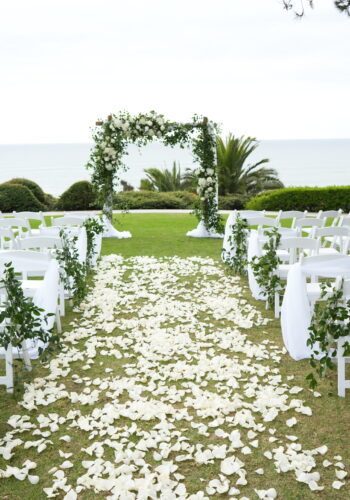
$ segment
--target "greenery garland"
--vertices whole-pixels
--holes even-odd
[[[350,313],[350,300],[345,302],[343,296],[342,285],[338,288],[334,290],[329,281],[321,282],[321,299],[329,295],[328,299],[324,304],[316,303],[315,305],[314,312],[309,329],[310,333],[307,343],[313,350],[310,361],[310,363],[320,378],[324,375],[327,368],[334,369],[336,365],[333,361],[337,354],[337,347],[331,348],[339,338],[349,336],[350,334],[350,325],[349,321]],[[317,381],[313,373],[309,373],[306,378],[310,384],[310,388],[314,389],[317,385]],[[349,342],[344,342],[344,356],[350,356],[350,346]],[[318,345],[317,349],[314,348]]]
[[[233,272],[243,275],[247,275],[247,256],[249,227],[247,219],[241,218],[240,213],[237,213],[235,222],[232,226],[232,231],[228,239],[229,247],[229,251],[223,250],[222,255],[223,261],[231,268]]]
[[[86,264],[89,269],[92,265],[92,260],[94,252],[95,244],[95,239],[98,234],[102,234],[104,230],[104,226],[98,218],[94,217],[90,217],[85,220],[83,225],[85,228],[87,236],[87,253]]]
[[[87,167],[92,170],[92,181],[98,196],[99,201],[103,204],[103,212],[111,222],[112,221],[114,189],[120,180],[120,174],[127,169],[122,159],[127,153],[127,147],[130,142],[142,147],[152,140],[161,140],[167,146],[172,146],[178,145],[183,148],[192,143],[194,156],[200,164],[197,174],[199,183],[200,202],[196,209],[196,213],[199,219],[203,221],[207,230],[223,232],[222,220],[217,212],[217,201],[216,186],[217,182],[216,165],[216,134],[218,129],[217,125],[199,116],[194,116],[191,123],[177,123],[166,120],[163,115],[158,114],[154,111],[134,116],[125,111],[110,115],[107,120],[98,121],[93,133],[94,146]]]
[[[16,276],[11,261],[4,264],[4,272],[0,283],[6,291],[6,300],[0,312],[0,345],[6,349],[11,345],[20,351],[23,341],[28,340],[40,340],[46,347],[39,347],[38,351],[41,356],[45,350],[45,359],[50,354],[54,347],[61,344],[59,336],[51,333],[51,331],[41,327],[44,320],[47,324],[47,318],[53,314],[42,315],[43,310],[35,305],[29,298],[25,297],[21,284]]]
[[[268,241],[263,246],[263,255],[253,257],[250,263],[252,270],[258,284],[261,288],[263,293],[267,298],[267,302],[270,307],[274,307],[275,293],[282,288],[280,279],[276,271],[281,261],[277,254],[277,250],[279,246],[281,237],[278,228],[274,227],[272,230],[264,232],[268,237]]]
[[[63,227],[59,233],[62,243],[62,249],[56,249],[55,257],[60,264],[60,275],[65,289],[73,299],[73,305],[78,305],[85,297],[87,293],[87,285],[86,281],[87,273],[87,266],[79,261],[78,250],[76,246],[77,236],[71,238]]]

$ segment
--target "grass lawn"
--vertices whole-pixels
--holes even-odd
[[[246,463],[248,484],[239,487],[241,492],[236,495],[227,493],[207,495],[211,499],[240,499],[245,497],[251,500],[258,498],[253,488],[261,489],[276,488],[280,500],[316,499],[350,499],[350,483],[345,479],[346,484],[339,491],[331,488],[332,482],[336,480],[334,463],[344,462],[346,470],[350,470],[350,390],[345,398],[337,398],[336,372],[329,372],[319,385],[320,398],[309,390],[305,377],[310,371],[308,360],[295,362],[284,353],[278,367],[282,382],[303,388],[301,392],[289,397],[303,400],[304,404],[312,409],[312,416],[297,414],[298,425],[291,428],[286,427],[286,420],[295,415],[291,410],[278,415],[259,436],[259,447],[248,455],[236,454]],[[210,291],[210,279],[215,289],[216,281],[235,280],[223,267],[220,260],[222,240],[189,238],[185,234],[198,224],[191,214],[128,214],[118,217],[116,228],[131,231],[133,238],[124,240],[104,239],[102,255],[119,254],[126,258],[138,256],[171,257],[209,257],[214,259],[220,269],[220,277],[183,276],[174,281],[174,289],[182,284],[195,298],[195,290],[200,295],[201,280]],[[38,484],[30,484],[28,480],[0,479],[0,500],[34,500],[47,498],[42,488],[52,485],[52,474],[47,473],[53,467],[59,467],[65,459],[59,456],[58,449],[74,454],[69,459],[74,463],[74,467],[65,471],[68,483],[74,485],[76,478],[83,474],[84,470],[80,464],[82,460],[95,460],[81,450],[91,445],[93,441],[81,427],[69,428],[64,422],[59,431],[51,433],[48,438],[52,443],[39,455],[33,447],[26,449],[20,445],[14,449],[14,456],[9,460],[0,459],[0,471],[8,465],[20,467],[27,458],[37,463],[37,468],[30,473],[41,476]],[[324,457],[317,457],[317,470],[322,474],[319,484],[326,486],[324,491],[312,492],[307,485],[296,481],[293,472],[277,474],[272,461],[265,458],[261,453],[286,443],[286,435],[296,435],[304,450],[311,450],[323,445],[328,445],[328,451]],[[38,406],[37,410],[28,411],[19,404],[23,394],[20,389],[13,395],[6,394],[2,385],[0,389],[0,438],[11,430],[6,420],[13,414],[29,416],[31,422],[37,423],[36,418],[39,414],[56,414],[66,416],[69,410],[78,408],[83,415],[89,415],[94,407],[100,408],[110,400],[105,392],[95,405],[72,404],[67,398],[58,399],[48,406]],[[125,363],[136,364],[141,352],[130,348],[130,358],[116,358],[102,355],[100,346],[90,367],[86,367],[86,356],[71,363],[69,372],[58,379],[56,383],[63,383],[67,391],[82,393],[83,386],[75,385],[72,374],[91,380],[106,377],[105,368],[111,369],[116,379],[125,377]],[[267,339],[280,351],[283,346],[279,322],[273,318],[272,311],[266,311],[264,304],[252,299],[245,279],[240,279],[240,300],[246,299],[262,316],[269,319],[267,326],[254,326],[243,331],[252,344],[259,344]],[[218,478],[220,472],[219,459],[208,465],[199,465],[194,460],[179,462],[179,473],[183,475],[188,492],[193,493],[206,487],[209,480]],[[201,435],[187,422],[181,421],[174,426],[184,434],[190,442],[202,444],[206,447],[226,442],[211,430],[208,436]],[[69,310],[63,322],[64,332],[73,331],[89,323],[82,313]],[[30,374],[19,371],[18,387],[39,377],[46,377],[49,370],[35,361],[33,370]],[[203,326],[208,319],[208,332],[214,334],[223,328],[232,328],[231,324],[223,318],[211,318],[204,313],[198,318]],[[100,323],[95,333],[104,341],[110,337],[123,339],[129,335],[133,338],[133,329],[129,332],[116,329],[107,334]],[[137,282],[137,274],[133,275],[132,265],[125,261],[128,268],[124,275],[126,284],[120,293],[127,294],[127,283],[132,288]],[[78,498],[83,500],[106,498],[108,493],[94,493],[91,489],[81,493]],[[216,381],[208,379],[207,389],[220,394],[227,390]],[[123,322],[131,319],[134,315],[121,305],[117,313]],[[150,430],[157,422],[153,420],[146,422],[136,421],[140,432]],[[26,431],[15,436],[25,441],[39,439],[40,435],[33,436],[31,432]],[[86,339],[77,339],[73,347],[86,353]],[[229,359],[238,356],[227,349],[214,348]],[[117,422],[119,429],[130,425],[130,421],[124,417]],[[232,433],[233,427],[224,422],[219,427],[225,432]],[[152,453],[147,453],[147,462],[155,466],[160,465],[152,459]],[[128,393],[123,391],[119,399],[123,403],[128,401]],[[136,309],[144,306],[144,299],[140,298],[134,305]],[[163,296],[150,288],[156,302]],[[326,458],[333,464],[325,469],[321,462]],[[263,467],[266,474],[259,476],[253,470]],[[63,442],[58,438],[70,434],[71,442]],[[262,366],[271,365],[271,359],[259,360]],[[173,402],[174,408],[183,409],[183,402]],[[113,461],[113,454],[106,451],[104,458]],[[137,443],[140,437],[137,433],[129,439]],[[180,388],[182,381],[174,381],[174,387]],[[175,455],[173,451],[167,460],[174,460]],[[61,490],[56,498],[65,498]],[[111,276],[111,288],[115,278],[112,271]],[[241,428],[242,435],[246,435],[247,429]],[[201,421],[191,409],[196,421]],[[247,365],[257,363],[254,358]],[[247,402],[252,402],[249,396],[245,395]],[[204,418],[207,426],[211,418]],[[237,391],[243,395],[241,386]],[[149,307],[154,306],[150,298]],[[203,353],[209,348],[203,346]],[[172,363],[170,358],[165,364]],[[171,294],[171,287],[166,293]],[[146,393],[146,398],[153,396]],[[172,324],[168,328],[177,327]]]

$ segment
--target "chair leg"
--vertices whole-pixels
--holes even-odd
[[[274,301],[275,309],[275,318],[279,318],[280,312],[280,300],[279,293],[277,292],[275,292],[275,297]]]
[[[31,371],[32,367],[31,366],[31,361],[30,361],[28,349],[26,341],[24,340],[21,347],[22,349],[22,356],[23,360],[26,370]]]
[[[64,316],[65,314],[65,301],[64,286],[62,282],[60,283],[59,294],[59,298],[60,312],[61,316]]]
[[[13,393],[14,388],[13,369],[13,360],[12,349],[12,345],[9,345],[5,353],[5,362],[6,366],[5,379],[6,389],[7,393]]]
[[[62,333],[62,329],[60,315],[59,307],[57,307],[56,312],[56,317],[55,315],[56,321],[56,325],[57,331],[58,333]]]
[[[338,396],[343,397],[345,397],[345,359],[343,355],[343,346],[338,343],[338,351],[337,355],[338,368],[337,366],[338,374]]]

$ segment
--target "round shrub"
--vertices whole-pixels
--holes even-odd
[[[60,197],[57,203],[56,208],[59,210],[87,210],[91,209],[98,208],[95,194],[93,190],[92,184],[88,181],[78,181],[69,187]]]
[[[19,184],[24,186],[28,188],[39,201],[40,202],[45,205],[45,194],[41,187],[36,183],[33,181],[23,178],[14,178],[7,182],[7,183],[14,184]]]
[[[330,186],[322,188],[306,187],[287,188],[275,190],[269,193],[264,193],[257,197],[253,198],[246,204],[246,208],[254,210],[268,210],[272,211],[285,210],[298,210],[302,211],[307,210],[311,212],[317,212],[320,210],[334,210],[341,209],[347,213],[350,209],[350,186]]]
[[[15,211],[19,212],[22,211],[42,211],[47,208],[34,196],[32,191],[27,187],[21,184],[9,183],[5,183],[0,185],[0,210],[5,213]]]

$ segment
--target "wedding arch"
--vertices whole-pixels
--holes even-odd
[[[92,170],[92,181],[100,202],[103,206],[103,214],[107,229],[106,236],[115,237],[129,237],[131,233],[120,233],[112,227],[113,201],[113,196],[115,188],[120,180],[120,174],[128,169],[123,162],[123,158],[127,153],[127,147],[130,142],[142,147],[153,140],[159,140],[168,146],[192,147],[193,154],[198,167],[195,173],[198,180],[197,186],[198,202],[194,209],[199,221],[198,227],[186,234],[197,237],[220,237],[222,232],[222,223],[218,211],[216,157],[216,143],[217,125],[206,118],[194,116],[191,123],[179,123],[166,120],[163,115],[158,114],[154,111],[134,116],[124,110],[116,114],[110,114],[106,120],[97,121],[93,134],[94,144],[87,167]]]

